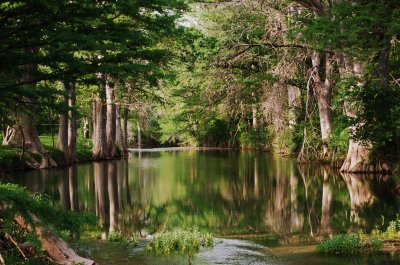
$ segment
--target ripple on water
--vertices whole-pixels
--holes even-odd
[[[264,253],[262,253],[264,246],[254,243],[247,241],[240,240],[234,239],[216,239],[216,245],[211,249],[203,251],[196,255],[196,259],[193,264],[225,264],[234,265],[238,264],[242,265],[247,264],[256,265],[269,264],[273,265],[278,264],[277,258],[272,255],[267,255]]]

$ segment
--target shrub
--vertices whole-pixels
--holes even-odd
[[[322,254],[339,255],[349,255],[366,253],[377,252],[381,250],[383,244],[379,239],[372,237],[367,237],[361,230],[358,235],[350,234],[343,234],[337,235],[330,239],[322,241],[317,247],[317,252]]]
[[[122,232],[118,231],[114,231],[110,233],[108,237],[108,241],[113,242],[121,242],[123,240],[123,236]]]
[[[149,252],[153,252],[157,255],[167,255],[173,252],[177,252],[183,255],[187,255],[190,257],[202,247],[209,248],[214,246],[214,241],[212,235],[208,233],[200,233],[197,228],[188,231],[184,230],[179,229],[158,234],[157,233],[147,246],[146,249]]]
[[[358,236],[354,235],[340,234],[341,235],[337,235],[330,239],[322,241],[317,247],[317,251],[318,253],[327,254],[333,254],[344,255],[357,254],[361,252],[363,247],[363,245],[360,240]]]

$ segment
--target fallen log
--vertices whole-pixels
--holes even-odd
[[[50,259],[54,262],[58,264],[65,265],[74,265],[78,264],[87,265],[96,265],[95,261],[88,259],[82,257],[77,254],[61,239],[56,236],[53,232],[42,227],[40,219],[34,214],[30,213],[30,216],[32,220],[35,231],[39,238],[43,249],[47,254]],[[27,223],[23,217],[17,214],[14,219],[15,223],[21,227],[29,232],[34,231],[31,225]]]

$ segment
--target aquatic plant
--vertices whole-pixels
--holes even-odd
[[[157,255],[168,255],[174,252],[177,252],[182,255],[187,255],[189,258],[189,264],[191,263],[191,259],[192,255],[198,251],[202,247],[206,248],[210,248],[214,246],[214,240],[211,234],[199,232],[198,228],[196,227],[190,230],[184,230],[178,229],[161,233],[155,234],[153,238],[147,246],[146,249],[148,253],[154,252]]]
[[[114,232],[110,232],[108,237],[108,241],[113,242],[119,242],[123,241],[123,236],[122,232],[118,231],[112,231]]]
[[[322,254],[345,255],[349,255],[367,253],[371,253],[380,251],[383,245],[382,241],[377,238],[365,235],[361,229],[358,234],[342,234],[334,236],[333,238],[322,241],[317,247],[317,252]]]
[[[324,240],[318,244],[317,249],[317,253],[328,254],[336,254],[343,255],[356,254],[362,252],[363,245],[359,237],[357,235],[339,234],[341,235],[336,235],[330,239]]]

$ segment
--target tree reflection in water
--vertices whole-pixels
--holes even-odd
[[[191,227],[195,225],[207,230],[221,234],[231,234],[256,233],[320,235],[347,231],[361,227],[367,230],[379,221],[376,216],[392,217],[397,210],[398,200],[392,192],[396,185],[395,179],[387,176],[363,176],[344,174],[340,175],[328,167],[297,165],[292,160],[259,152],[215,151],[172,151],[135,154],[131,158],[114,161],[108,161],[77,165],[64,169],[25,172],[17,176],[17,182],[28,187],[32,191],[46,192],[58,205],[76,211],[94,211],[105,231],[122,230],[128,234],[139,233],[143,235],[174,227]]]

